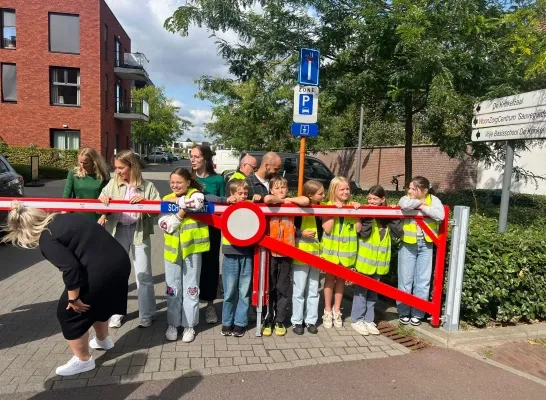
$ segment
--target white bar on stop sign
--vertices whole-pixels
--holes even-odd
[[[475,104],[474,109],[474,114],[487,114],[497,112],[507,111],[515,109],[534,107],[546,105],[546,89],[530,92],[483,101]]]
[[[542,122],[546,121],[546,106],[539,106],[535,107],[531,107],[494,113],[485,114],[477,113],[473,118],[472,124],[473,129],[490,128],[488,127],[503,126]]]

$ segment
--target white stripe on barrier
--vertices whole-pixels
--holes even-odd
[[[141,203],[134,204],[130,204],[126,201],[113,201],[107,206],[96,200],[18,198],[0,200],[0,210],[10,210],[11,206],[12,200],[16,200],[27,206],[53,211],[98,212],[103,212],[107,213],[116,212],[142,212],[154,214],[160,214],[160,201],[145,201]],[[287,205],[285,206],[270,206],[263,204],[258,204],[265,216],[302,216],[306,215],[323,216],[358,217],[379,217],[388,218],[419,217],[426,217],[418,210],[412,210],[404,211],[387,207],[367,207],[356,209],[349,207],[339,208],[331,206],[301,207]],[[228,209],[229,205],[225,205],[215,204],[215,214],[222,214]]]

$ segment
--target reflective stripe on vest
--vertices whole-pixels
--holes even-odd
[[[189,217],[185,216],[182,220],[180,225],[173,234],[164,233],[165,242],[164,247],[164,260],[174,263],[178,260],[180,253],[183,260],[192,254],[209,251],[210,247],[208,226],[200,222]],[[195,189],[189,189],[185,197],[188,198],[197,190]],[[175,196],[174,193],[163,197],[164,201]]]
[[[321,257],[333,263],[347,267],[351,267],[355,263],[358,249],[357,233],[355,227],[355,219],[345,217],[343,223],[341,232],[339,231],[340,225],[339,217],[334,217],[334,225],[330,234],[323,232],[322,239],[322,252]],[[329,202],[326,204],[330,205],[333,203]]]
[[[403,224],[403,234],[402,241],[409,244],[417,244],[417,222],[413,219],[404,219]],[[424,218],[423,220],[428,227],[437,235],[439,228],[439,222],[433,220],[429,218]],[[432,198],[431,195],[427,195],[425,199],[426,206],[431,206],[432,202]],[[423,230],[424,239],[428,242],[432,242],[432,240]]]
[[[296,238],[296,247],[299,249],[307,252],[314,255],[319,256],[320,252],[321,244],[318,239],[318,232],[315,217],[313,216],[303,216],[301,225],[300,229],[302,232],[306,230],[312,230],[315,234],[315,238],[311,239],[302,237]],[[307,264],[294,258],[293,264],[305,265]]]
[[[387,227],[383,240],[381,240],[380,230],[375,218],[372,222],[372,232],[369,238],[365,239],[359,238],[358,243],[359,244],[358,253],[356,264],[356,270],[364,274],[371,275],[377,274],[380,275],[386,275],[389,270],[391,255],[391,240],[389,227]]]

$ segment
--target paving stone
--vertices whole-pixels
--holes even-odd
[[[174,380],[180,378],[184,375],[184,371],[178,370],[174,371],[164,371],[156,372],[152,373],[152,380]]]
[[[260,357],[261,363],[266,364],[270,363],[274,363],[275,362],[272,357]]]
[[[233,358],[229,357],[222,357],[220,358],[219,359],[219,366],[229,366],[233,365]]]
[[[314,359],[300,359],[302,360],[297,360],[291,361],[292,365],[295,367],[299,367],[316,365],[318,362]]]
[[[239,351],[217,351],[216,350],[215,355],[220,358],[237,357],[241,357],[241,352]]]
[[[190,362],[190,366],[192,370],[193,369],[205,368],[205,359],[203,358],[192,358]]]
[[[247,364],[258,364],[262,361],[260,361],[260,357],[247,357],[246,360]]]
[[[267,369],[269,370],[273,370],[286,369],[293,368],[293,366],[291,362],[281,362],[277,363],[267,364]]]
[[[145,366],[131,366],[130,368],[129,366],[128,374],[130,375],[144,373],[145,371]]]
[[[384,352],[390,356],[393,356],[404,355],[405,353],[399,350],[392,349],[388,349]]]
[[[210,368],[201,368],[199,369],[193,369],[185,371],[183,376],[186,377],[204,376],[209,375],[212,373]]]
[[[120,382],[121,377],[119,376],[103,376],[105,377],[96,378],[92,378],[88,380],[87,386],[99,386],[108,385],[119,384]]]
[[[308,351],[307,349],[295,349],[295,353],[296,353],[299,359],[307,359],[311,358],[311,356]]]
[[[344,355],[340,355],[340,358],[344,361],[352,361],[361,360],[365,359],[365,356],[362,354],[346,354]]]
[[[219,359],[217,358],[205,358],[205,367],[209,367],[211,368],[218,367],[219,365]]]
[[[175,365],[176,359],[165,359],[160,361],[160,371],[172,371],[175,369]]]
[[[73,380],[65,380],[57,381],[53,383],[53,389],[66,389],[79,388],[87,386],[88,380],[89,379],[77,379]]]
[[[94,377],[98,377],[111,376],[113,371],[114,367],[102,367],[102,366],[96,369],[96,373]]]
[[[246,357],[234,357],[233,360],[233,364],[237,366],[240,365],[247,364]]]
[[[240,367],[236,365],[232,366],[227,366],[217,367],[211,368],[211,374],[219,374],[236,373],[240,372]]]
[[[51,389],[53,382],[35,382],[37,383],[33,383],[19,384],[17,387],[16,392],[22,393],[31,392],[40,392],[42,391]],[[0,393],[2,393],[2,389],[0,387]]]
[[[171,359],[163,359],[165,360],[157,359],[150,359],[152,360],[147,360],[146,364],[144,367],[144,372],[148,372],[150,373],[159,371],[161,363],[161,361],[166,361]],[[172,359],[175,360],[177,359]]]
[[[319,357],[314,360],[316,360],[318,364],[324,364],[336,362],[341,362],[342,360],[339,356],[334,355],[332,356]]]
[[[247,372],[264,371],[268,370],[266,364],[260,364],[259,363],[255,364],[241,365],[239,366],[240,372]]]
[[[341,347],[342,348],[333,348],[334,354],[337,355],[346,355],[347,353],[345,348]]]
[[[175,361],[176,361],[175,365],[175,369],[178,370],[183,370],[190,369],[190,359],[188,358],[176,358]]]
[[[119,376],[128,374],[129,366],[115,366],[112,373],[112,376]],[[149,363],[152,360],[148,360]]]
[[[281,350],[282,353],[287,361],[298,360],[299,358],[295,351],[293,349],[290,349],[286,350]]]
[[[286,361],[286,359],[282,353],[281,350],[270,350],[269,352],[271,359],[272,357],[275,362],[282,362]]]
[[[311,357],[315,358],[322,357],[323,355],[321,351],[321,349],[317,348],[313,348],[311,349],[307,349]]]
[[[152,379],[152,373],[137,373],[139,374],[134,374],[122,375],[120,378],[120,383],[128,383],[141,382],[148,381]]]
[[[367,358],[365,359],[369,359],[384,358],[389,356],[384,352],[380,351],[378,352],[374,352],[366,353],[363,355]]]

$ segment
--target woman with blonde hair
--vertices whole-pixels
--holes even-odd
[[[106,219],[105,226],[108,232],[110,232],[133,258],[137,286],[140,327],[146,328],[151,326],[156,310],[154,287],[151,260],[151,242],[150,237],[154,232],[154,214],[123,212],[109,214]],[[115,175],[104,188],[98,198],[107,206],[111,200],[127,200],[134,204],[144,200],[161,200],[160,194],[152,183],[143,179],[141,165],[134,152],[127,149],[118,153],[115,157]],[[120,328],[123,315],[120,314],[112,315],[109,326],[113,328]]]
[[[107,184],[110,179],[110,174],[103,158],[95,149],[87,147],[82,149],[77,153],[78,165],[73,169],[68,172],[67,178],[62,198],[91,199],[96,199],[100,194],[102,190]],[[97,221],[100,225],[104,225],[106,219],[106,215],[99,216],[94,213],[81,213]]]
[[[126,252],[112,236],[97,224],[87,217],[79,214],[49,214],[42,210],[24,206],[22,203],[15,201],[8,215],[7,224],[4,228],[8,233],[2,240],[27,249],[39,247],[44,257],[62,272],[65,289],[59,300],[57,308],[57,316],[64,337],[67,341],[74,356],[65,364],[56,369],[57,375],[70,376],[95,369],[95,362],[89,351],[89,347],[106,350],[110,349],[115,345],[108,332],[108,319],[113,313],[126,314],[127,305],[128,281],[130,273],[130,260]],[[88,330],[94,328],[96,336],[88,342],[89,336]]]

